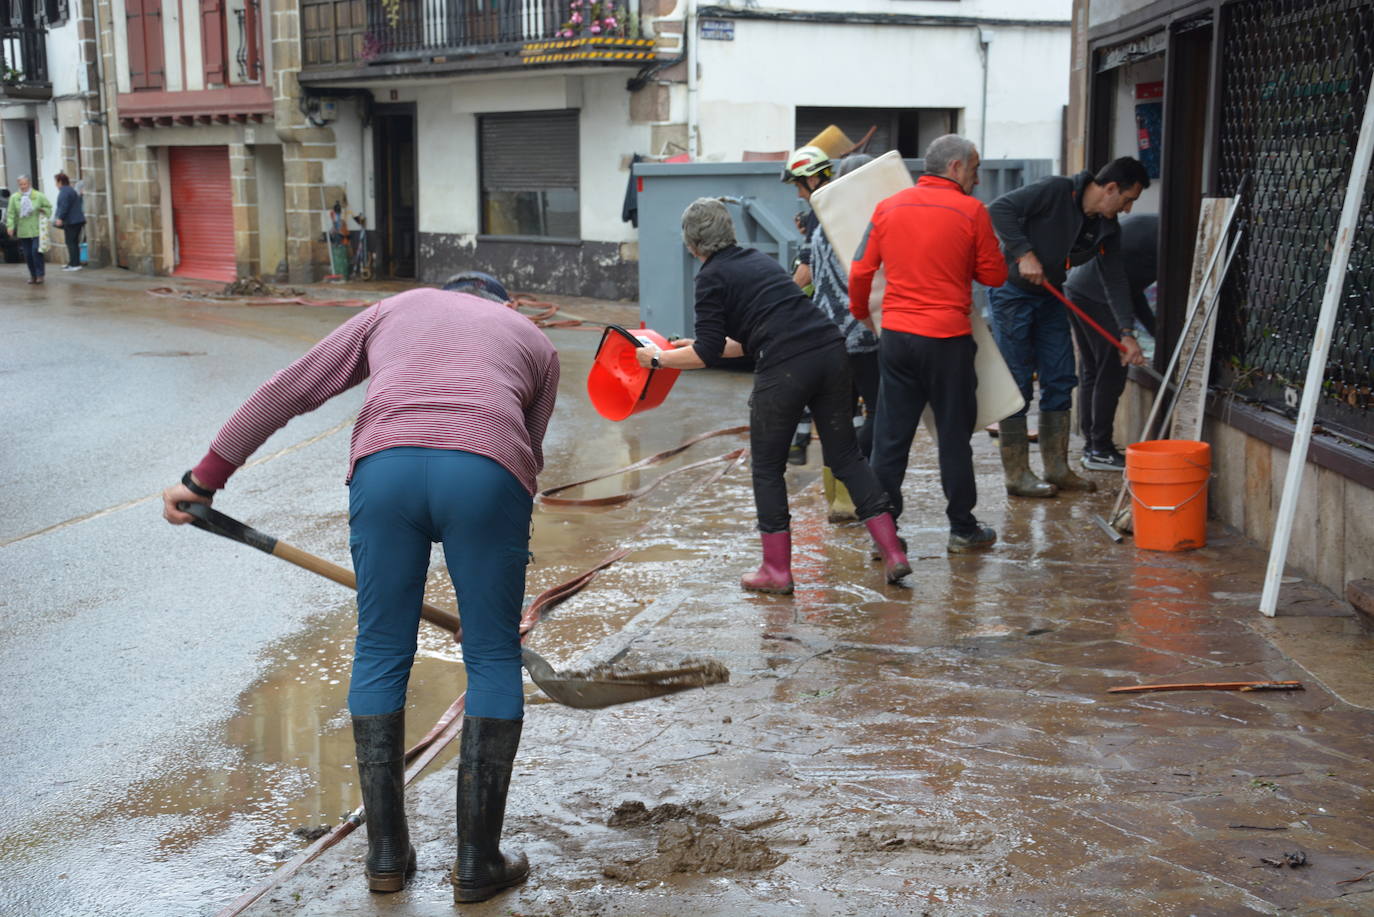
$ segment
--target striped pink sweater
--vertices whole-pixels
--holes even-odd
[[[207,487],[218,488],[276,431],[292,419],[370,377],[367,394],[352,434],[349,478],[358,459],[398,445],[460,450],[487,456],[510,470],[533,495],[543,463],[542,442],[555,402],[560,369],[556,348],[527,318],[501,304],[464,294],[422,288],[390,297],[351,318],[289,366],[277,373],[236,411],[214,439],[207,454],[192,472]]]

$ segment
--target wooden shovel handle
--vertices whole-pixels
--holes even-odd
[[[1239,691],[1256,690],[1303,690],[1302,684],[1297,681],[1247,681],[1243,682],[1164,684],[1150,685],[1138,685],[1109,688],[1109,693],[1134,693],[1150,691],[1170,691],[1193,690],[1235,690]]]
[[[356,591],[357,585],[354,572],[278,540],[272,552],[273,555],[302,568],[318,574]],[[461,624],[458,616],[422,601],[421,610],[422,618],[457,635],[461,636]]]

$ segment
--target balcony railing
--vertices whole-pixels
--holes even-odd
[[[302,0],[303,65],[307,68],[330,68],[443,56],[447,54],[518,47],[528,41],[553,38],[570,14],[566,0],[399,0],[394,19],[380,0]]]
[[[50,93],[51,87],[48,72],[45,29],[37,27],[0,26],[0,95],[28,95]]]

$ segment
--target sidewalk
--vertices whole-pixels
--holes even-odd
[[[631,662],[710,656],[729,665],[731,684],[600,712],[562,709],[532,692],[507,815],[506,842],[527,851],[533,868],[527,885],[455,912],[447,873],[454,857],[454,763],[450,758],[407,791],[420,868],[411,887],[396,896],[370,896],[361,875],[366,833],[360,829],[247,912],[251,915],[674,915],[1293,914],[1352,915],[1374,913],[1374,876],[1340,884],[1374,869],[1374,641],[1345,602],[1304,581],[1285,585],[1280,618],[1257,613],[1266,556],[1257,546],[1214,527],[1207,548],[1180,555],[1112,545],[1089,519],[1111,506],[1110,476],[1097,495],[1041,501],[1004,498],[995,443],[979,432],[974,441],[983,520],[997,527],[1002,541],[986,555],[948,556],[933,448],[921,433],[905,488],[913,573],[909,589],[884,586],[862,527],[828,525],[814,465],[793,472],[795,597],[744,594],[736,580],[758,562],[747,471],[737,470],[703,494],[671,486],[625,508],[539,522],[608,547],[633,524],[650,523],[635,552],[550,615],[530,640],[559,667],[608,656],[632,642]],[[1115,696],[1107,688],[1140,682],[1300,680],[1307,690],[1289,693],[1184,692]],[[530,593],[576,571],[550,567],[547,553]],[[743,405],[748,379],[722,383]],[[725,450],[702,445],[681,458],[690,461]],[[1301,851],[1305,866],[1267,866]],[[573,480],[550,468],[544,486]],[[581,656],[558,656],[570,644],[587,648]],[[674,423],[664,407],[653,422]]]

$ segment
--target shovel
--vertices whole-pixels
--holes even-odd
[[[607,665],[576,673],[559,673],[534,651],[522,647],[522,661],[532,680],[549,698],[562,705],[582,709],[595,709],[662,696],[690,689],[727,682],[730,674],[726,667],[714,661],[688,660],[674,668],[650,671],[630,671]],[[353,572],[274,538],[204,504],[195,502],[179,502],[176,508],[193,516],[193,526],[257,549],[356,590],[356,578]],[[451,632],[461,641],[461,625],[458,615],[422,602],[421,617]]]

